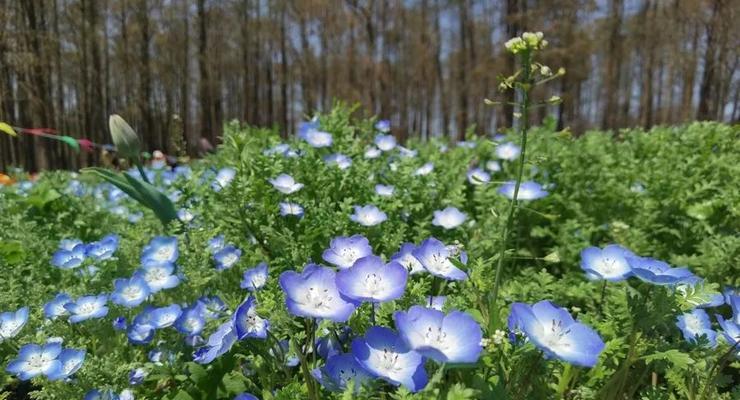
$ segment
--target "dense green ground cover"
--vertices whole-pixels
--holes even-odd
[[[176,204],[193,214],[193,221],[162,226],[154,215],[124,195],[114,202],[95,178],[61,171],[43,173],[33,185],[0,188],[0,313],[29,306],[30,319],[17,335],[0,343],[0,362],[4,366],[17,357],[18,347],[60,336],[65,347],[87,350],[85,361],[70,382],[39,377],[23,383],[1,368],[0,385],[8,394],[34,390],[33,397],[44,399],[77,399],[92,389],[131,390],[136,398],[229,399],[244,391],[265,399],[304,399],[310,387],[300,366],[282,368],[283,358],[271,340],[249,339],[238,341],[231,350],[207,365],[193,362],[193,349],[174,328],[158,329],[151,344],[130,345],[124,332],[114,329],[113,319],[122,315],[130,321],[145,306],[129,309],[110,303],[107,316],[70,325],[66,317],[46,320],[42,307],[61,291],[72,297],[112,292],[115,278],[129,277],[139,268],[142,249],[157,235],[178,237],[180,285],[150,296],[145,305],[190,304],[205,295],[218,295],[232,312],[249,293],[239,285],[244,271],[264,261],[270,266],[267,284],[257,295],[258,315],[269,320],[274,338],[290,340],[289,354],[305,349],[307,331],[304,320],[289,314],[278,278],[285,270],[300,270],[310,261],[323,264],[322,253],[336,236],[365,235],[375,254],[389,260],[405,242],[418,244],[430,236],[462,247],[468,254],[467,280],[443,283],[427,274],[410,275],[403,298],[381,304],[373,316],[369,305],[360,306],[349,319],[350,337],[362,336],[372,324],[394,328],[393,313],[425,302],[430,293],[448,295],[444,310],[464,310],[483,327],[484,349],[477,363],[461,366],[426,362],[430,382],[416,394],[376,379],[367,384],[356,398],[475,399],[563,398],[738,399],[739,362],[719,333],[716,346],[684,340],[675,318],[727,288],[740,286],[740,129],[711,122],[613,134],[595,131],[578,138],[543,127],[531,132],[525,176],[544,185],[550,195],[524,204],[517,214],[515,251],[508,252],[502,279],[500,316],[491,319],[487,305],[509,199],[496,192],[503,182],[514,178],[514,164],[503,160],[488,184],[474,185],[465,176],[469,169],[495,159],[496,143],[488,138],[471,138],[461,146],[436,141],[407,144],[419,153],[414,157],[401,157],[397,148],[371,160],[363,155],[377,133],[369,120],[351,120],[349,111],[341,108],[321,117],[321,128],[334,136],[332,147],[316,149],[297,139],[288,142],[299,157],[264,152],[281,142],[276,132],[230,124],[218,153],[192,164],[192,173],[165,183],[159,171],[155,182],[167,193],[179,192]],[[512,302],[532,304],[544,299],[556,303],[597,332],[606,345],[593,368],[571,366],[555,358],[546,359],[532,343],[509,342],[506,321]],[[589,281],[580,266],[582,249],[612,243],[690,270],[707,281],[688,291],[645,283],[633,277],[621,282]],[[94,263],[98,270],[56,268],[50,262],[62,239],[76,238],[88,244],[110,233],[121,237],[114,257]],[[207,242],[219,234],[243,252],[233,268],[217,270]],[[387,214],[387,221],[367,228],[349,219],[356,205],[373,204]],[[432,225],[433,212],[452,205],[468,215],[462,226],[448,230]],[[287,172],[305,187],[289,196],[275,190],[268,179]],[[214,171],[224,167],[236,170],[233,181],[220,190],[213,190]],[[287,199],[304,207],[303,217],[281,216],[279,203]],[[322,160],[333,152],[349,156],[353,164],[344,170]],[[730,306],[719,305],[709,310],[714,330],[721,331],[713,314],[732,315]],[[139,367],[147,372],[143,383],[131,385],[129,373]],[[203,334],[206,339],[231,312],[208,322]],[[374,188],[379,183],[395,186],[392,197],[379,196]],[[321,337],[340,325],[324,320],[315,334]],[[344,395],[319,388],[322,398],[351,398],[351,388]],[[320,367],[325,361],[306,350],[309,368]],[[428,175],[414,174],[427,161],[435,165]],[[165,352],[158,362],[151,362],[153,348]],[[126,216],[144,211],[143,218],[133,223]],[[513,134],[504,140],[518,141]]]

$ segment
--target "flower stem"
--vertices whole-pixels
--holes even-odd
[[[522,96],[522,102],[520,103],[521,113],[521,139],[520,144],[521,150],[518,161],[518,170],[513,195],[510,203],[497,263],[493,291],[489,303],[489,331],[493,331],[498,326],[499,310],[497,304],[500,286],[502,268],[503,268],[505,255],[513,228],[518,204],[517,199],[523,175],[526,152],[527,136],[529,128],[529,111],[530,103],[529,92],[531,89],[531,52],[527,51],[522,54],[522,84],[518,86]]]
[[[147,183],[151,184],[146,173],[145,172],[140,162],[136,161],[136,166],[141,176],[143,181]]]

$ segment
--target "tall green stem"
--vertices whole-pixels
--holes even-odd
[[[520,105],[521,111],[521,138],[520,147],[521,149],[518,161],[518,168],[513,195],[509,205],[508,214],[501,243],[495,275],[494,287],[489,304],[489,331],[492,332],[498,324],[499,313],[497,302],[499,293],[502,267],[503,268],[505,255],[513,228],[518,203],[517,199],[523,175],[526,152],[527,136],[529,128],[529,113],[530,103],[529,92],[531,88],[531,52],[527,51],[522,54],[522,80],[518,86],[522,96],[522,100]]]

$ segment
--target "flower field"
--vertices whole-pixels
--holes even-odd
[[[272,399],[731,399],[739,397],[740,293],[740,136],[738,128],[710,122],[612,135],[594,131],[576,139],[547,125],[530,131],[522,185],[515,184],[520,148],[515,132],[449,144],[436,140],[398,145],[383,122],[354,119],[350,110],[341,106],[303,125],[297,138],[282,141],[278,132],[230,124],[217,154],[173,169],[156,163],[144,167],[148,180],[171,201],[177,216],[164,224],[160,215],[93,173],[45,172],[32,182],[20,172],[0,192],[0,263],[3,277],[0,298],[0,399]]]

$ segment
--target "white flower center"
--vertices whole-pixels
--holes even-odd
[[[305,292],[304,301],[302,304],[307,304],[311,307],[318,311],[322,310],[326,311],[331,310],[330,303],[333,299],[332,295],[329,291],[329,289],[318,289],[313,287],[309,287],[309,289]]]
[[[560,320],[552,320],[549,328],[545,327],[543,334],[544,338],[543,343],[544,341],[545,346],[551,349],[565,348],[570,347],[570,344],[566,343],[561,340],[564,336],[570,332],[570,330],[564,330],[563,326],[563,322]]]
[[[366,274],[365,281],[365,287],[369,294],[373,296],[380,292],[382,289],[382,277],[374,273]]]
[[[123,290],[122,295],[127,301],[132,301],[137,299],[141,297],[142,292],[141,288],[137,286],[128,286]]]
[[[443,350],[448,347],[447,338],[447,334],[443,331],[441,327],[437,327],[429,326],[425,335],[425,343],[439,349]]]
[[[78,315],[89,315],[95,312],[98,308],[96,304],[89,302],[88,302],[81,304],[78,308]]]
[[[54,359],[44,356],[43,353],[39,353],[30,356],[26,361],[28,368],[32,372],[40,372],[46,369],[49,363],[53,362]]]
[[[262,274],[257,274],[252,276],[251,283],[254,288],[262,287],[266,282],[266,276]]]
[[[379,357],[379,361],[378,365],[384,370],[390,372],[399,372],[402,368],[396,364],[398,364],[399,354],[395,352],[393,348],[387,348],[387,347],[383,349],[383,353]]]
[[[687,328],[692,334],[697,334],[703,330],[703,326],[701,320],[693,314],[687,314],[684,320]]]
[[[163,261],[168,260],[172,257],[174,253],[174,249],[172,247],[168,246],[163,246],[165,247],[160,247],[156,252],[156,259],[160,261]]]

